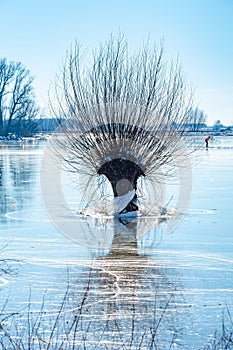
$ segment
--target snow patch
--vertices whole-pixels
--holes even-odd
[[[104,214],[104,215],[113,216],[120,213],[130,202],[134,197],[135,195],[135,190],[132,190],[127,193],[126,194],[121,196],[115,197],[110,201],[98,200],[90,203],[90,207],[86,208],[83,212],[84,215],[94,216]]]

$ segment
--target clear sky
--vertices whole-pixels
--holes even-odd
[[[49,87],[55,76],[59,71],[66,52],[76,38],[84,48],[92,49],[109,37],[111,33],[117,34],[121,31],[132,48],[138,48],[150,36],[151,41],[159,45],[162,38],[168,58],[174,58],[178,55],[183,67],[184,73],[195,89],[195,102],[208,116],[207,122],[210,126],[219,118],[223,124],[231,125],[233,121],[233,0],[0,0],[0,57],[5,57],[9,60],[22,62],[31,72],[35,79],[34,84],[37,96],[41,107],[46,106]]]

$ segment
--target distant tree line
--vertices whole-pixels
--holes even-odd
[[[50,133],[54,132],[57,128],[59,124],[57,120],[58,119],[53,118],[49,118],[43,117],[39,119],[35,119],[36,127],[36,131],[39,133]]]
[[[0,136],[7,136],[13,134],[17,136],[31,136],[36,130],[37,124],[34,119],[39,115],[39,108],[36,103],[33,85],[33,78],[28,70],[19,62],[8,62],[6,58],[1,58],[0,61]]]
[[[201,110],[197,107],[195,109],[191,109],[189,113],[188,120],[188,129],[191,131],[196,132],[205,125],[207,119],[207,115]]]
[[[6,58],[0,58],[0,136],[7,136],[12,135],[20,137],[25,136],[30,136],[38,132],[52,132],[56,129],[57,125],[54,119],[46,118],[39,118],[40,109],[36,102],[33,85],[34,79],[28,70],[19,62],[8,62]],[[207,117],[204,112],[196,107],[196,108],[190,110],[187,120],[187,128],[192,131],[198,131],[203,126],[206,121]]]

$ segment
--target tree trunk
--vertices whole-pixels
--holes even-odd
[[[144,176],[143,172],[139,166],[133,162],[126,159],[118,158],[107,162],[102,165],[98,171],[98,174],[102,174],[106,176],[110,182],[113,190],[114,196],[115,197],[121,196],[125,194],[134,189],[136,192],[137,188],[137,181],[140,176]],[[127,211],[125,212],[138,211],[137,199],[137,195],[135,192],[135,196],[121,213]]]

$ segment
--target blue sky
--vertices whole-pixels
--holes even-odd
[[[150,36],[150,40],[158,45],[163,38],[167,58],[174,58],[178,55],[183,67],[184,73],[195,89],[195,102],[208,116],[207,123],[211,125],[219,118],[224,124],[233,124],[233,0],[104,0],[0,0],[0,30],[1,34],[0,47],[0,57],[5,57],[9,60],[22,62],[31,72],[35,77],[34,85],[39,102],[42,107],[46,106],[49,87],[55,76],[59,71],[66,51],[76,38],[84,48],[91,49],[107,39],[111,33],[116,34],[120,31],[125,35],[130,47],[134,49],[141,46],[144,41]]]

